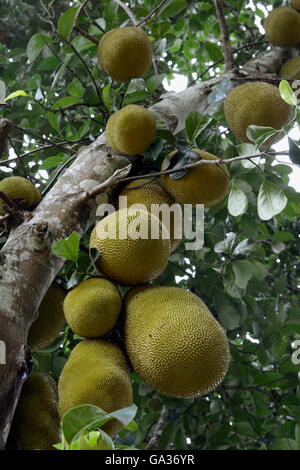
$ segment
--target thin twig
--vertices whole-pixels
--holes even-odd
[[[81,14],[83,10],[86,6],[89,0],[84,0],[84,1],[81,5],[77,13],[75,22],[75,26],[78,26],[79,17]]]
[[[120,0],[112,0],[121,7],[125,11],[127,15],[130,19],[134,25],[135,26],[137,26],[139,22],[138,21],[131,10],[130,9],[127,5]]]
[[[142,25],[142,24],[147,22],[150,18],[158,12],[164,4],[165,4],[170,0],[162,0],[157,7],[156,7],[147,15],[138,23],[135,25],[138,27]]]
[[[88,198],[92,198],[101,193],[114,183],[121,181],[125,172],[126,176],[130,170],[132,165],[131,164],[115,171],[112,176],[107,179],[107,180],[90,192],[85,192],[84,198],[86,199]]]
[[[69,147],[66,147],[64,146],[51,141],[50,139],[43,137],[28,129],[26,129],[15,124],[13,124],[15,128],[21,131],[25,134],[31,135],[31,136],[35,137],[35,138],[48,143],[55,147],[59,148],[66,152],[77,153]]]
[[[222,35],[224,52],[225,60],[225,71],[228,71],[232,69],[233,63],[233,55],[232,48],[230,40],[229,31],[226,21],[225,16],[223,4],[223,0],[214,0],[218,20]]]
[[[92,42],[98,45],[99,44],[99,40],[93,36],[88,33],[77,25],[72,28],[81,35]]]
[[[8,140],[16,155],[17,155],[17,159],[22,167],[25,177],[30,180],[31,183],[33,183],[31,177],[30,173],[27,170],[27,169],[22,160],[20,157],[20,155],[15,146],[10,138],[8,138]]]

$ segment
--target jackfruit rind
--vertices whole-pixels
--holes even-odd
[[[90,248],[96,248],[100,253],[99,257],[95,263],[100,272],[110,279],[124,285],[132,286],[149,282],[158,277],[167,265],[171,246],[168,232],[165,227],[156,216],[145,210],[139,210],[136,215],[130,215],[126,208],[115,212],[102,219],[96,226],[91,234],[90,243]],[[157,228],[157,232],[158,238],[151,237],[151,230],[152,226]]]
[[[176,287],[166,287],[154,286],[133,288],[125,298],[126,317],[125,322],[125,340],[126,350],[131,363],[137,375],[154,389],[162,394],[173,397],[188,398],[204,395],[216,388],[224,378],[228,369],[230,356],[228,341],[221,326],[215,319],[206,306],[195,294]]]
[[[58,410],[57,385],[55,381],[49,375],[41,373],[32,373],[25,382],[23,386],[15,414],[12,426],[12,432],[16,437],[24,450],[55,450],[53,445],[59,443],[59,438],[60,420]]]
[[[145,108],[141,106],[132,104],[126,106],[112,115],[109,119],[106,126],[106,135],[109,145],[117,152],[130,155],[135,155],[146,151],[155,140],[156,132],[156,122],[153,114]]]
[[[64,288],[56,282],[53,282],[42,301],[39,308],[39,312],[37,318],[30,328],[27,341],[28,346],[31,351],[38,351],[46,348],[54,341],[66,323],[63,310],[63,304],[66,294]]]
[[[59,381],[58,389],[59,395],[59,412],[61,417],[73,407],[85,404],[89,404],[97,406],[109,413],[132,405],[132,389],[129,371],[124,355],[116,345],[102,340],[84,340],[75,347],[62,371]],[[123,425],[118,420],[111,420],[103,425],[101,429],[111,436],[117,433]]]
[[[175,200],[168,194],[160,184],[150,179],[136,179],[123,188],[119,196],[127,196],[127,206],[129,207],[135,204],[142,204],[146,206],[148,211],[151,211],[151,204],[166,204],[170,207],[174,204],[176,204]],[[180,242],[182,238],[175,238],[175,228],[174,224],[175,222],[174,213],[170,212],[170,231],[171,251],[174,251]],[[117,202],[117,208],[119,208],[119,199]]]
[[[300,80],[300,55],[299,55],[290,59],[284,63],[280,70],[279,74],[281,78],[293,80]]]
[[[203,204],[208,207],[213,205],[222,200],[227,194],[230,188],[230,178],[227,166],[223,164],[218,165],[206,164],[195,167],[189,170],[186,175],[178,179],[172,179],[170,175],[163,175],[161,178],[163,186],[175,200],[182,204]],[[212,160],[216,160],[218,157],[199,149],[193,148],[192,150],[199,154],[199,159]],[[168,156],[171,158],[177,153],[177,149]]]
[[[31,206],[35,203],[39,203],[41,199],[41,195],[37,189],[30,181],[23,177],[17,176],[11,176],[7,177],[0,181],[0,190],[7,195],[11,199],[21,198],[25,201],[22,205],[23,208],[26,209]],[[5,203],[0,197],[0,215],[4,215],[2,208]]]
[[[107,75],[120,82],[127,82],[134,78],[141,77],[147,73],[151,66],[152,60],[152,50],[151,43],[147,35],[142,29],[135,27],[124,27],[110,30],[103,36],[99,43],[98,52],[98,60],[101,67]]]
[[[121,296],[116,286],[111,282],[103,278],[92,278],[83,281],[68,293],[64,301],[64,313],[67,321],[73,332],[82,337],[89,338],[95,338],[103,336],[107,333],[114,327],[120,313],[122,305],[122,301]]]
[[[252,143],[246,134],[247,127],[250,125],[269,127],[279,130],[290,122],[294,115],[294,108],[286,103],[281,97],[279,90],[276,86],[265,82],[248,82],[233,89],[228,95],[225,100],[224,108],[225,116],[228,125],[233,133],[240,141],[245,142]],[[271,138],[270,143],[275,139]]]
[[[295,9],[299,11],[300,11],[300,0],[292,0],[292,3]]]
[[[272,10],[269,14],[265,20],[264,25],[267,40],[274,46],[297,46],[300,42],[300,14],[294,9],[290,7],[280,7]]]

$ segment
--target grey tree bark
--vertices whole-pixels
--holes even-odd
[[[28,331],[35,318],[40,302],[63,264],[63,259],[55,257],[51,251],[52,242],[68,237],[73,231],[77,231],[81,237],[95,221],[96,207],[100,202],[107,202],[111,187],[106,188],[101,194],[94,199],[88,197],[88,193],[107,180],[120,168],[128,167],[129,162],[128,157],[112,153],[107,144],[105,134],[101,134],[91,145],[80,150],[73,164],[60,178],[34,211],[26,213],[23,223],[12,230],[8,239],[0,254],[0,340],[5,343],[7,353],[6,364],[0,364],[0,449],[4,449],[14,412],[20,393],[22,385],[28,374],[28,361],[30,354],[26,345]],[[218,77],[197,84],[179,93],[166,93],[160,101],[150,108],[165,123],[165,127],[175,134],[184,128],[185,118],[190,111],[196,110],[205,115],[210,107],[206,98],[223,77]],[[281,49],[274,49],[262,58],[251,63],[251,67],[242,71],[236,69],[226,74],[233,82],[235,86],[249,79],[267,80],[276,77],[275,73],[282,63],[285,51]]]

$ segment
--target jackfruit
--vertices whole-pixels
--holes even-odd
[[[155,390],[170,397],[188,398],[206,394],[216,388],[224,378],[228,369],[230,356],[228,342],[222,327],[215,319],[201,299],[194,294],[177,287],[141,286],[130,290],[125,299],[125,343],[127,354],[136,373]]]
[[[96,262],[97,268],[107,277],[121,284],[132,286],[149,282],[159,276],[166,266],[170,252],[170,244],[169,233],[165,227],[156,216],[145,210],[140,210],[134,215],[130,214],[131,209],[124,208],[109,215],[100,221],[93,230],[90,239],[90,248],[95,248],[99,251],[100,255]]]
[[[30,207],[35,203],[39,203],[41,199],[40,193],[30,181],[23,177],[17,176],[11,176],[3,179],[0,183],[0,191],[6,194],[9,198],[13,200],[19,198],[24,199],[24,202],[20,203],[20,207],[26,209]],[[0,198],[0,215],[4,215],[3,206],[6,205],[5,201]]]
[[[83,281],[71,291],[67,295],[64,302],[64,313],[67,321],[73,332],[82,337],[89,338],[101,337],[110,331],[114,326],[121,311],[122,303],[120,293],[115,285],[109,281],[103,278],[92,278]]]
[[[296,80],[300,80],[300,55],[297,56],[292,58],[285,62],[282,67],[279,74],[281,78],[295,81]],[[294,92],[298,94],[300,91],[300,87],[299,85],[295,88],[292,83],[291,85],[292,87]]]
[[[135,155],[143,152],[148,149],[155,139],[156,133],[156,122],[153,114],[144,107],[136,105],[128,105],[123,108],[112,115],[109,119],[106,126],[106,135],[109,145],[117,152],[130,155]]]
[[[128,406],[132,406],[132,391],[129,370],[122,352],[116,345],[102,340],[84,340],[75,347],[63,369],[60,377],[58,386],[59,400],[59,412],[61,417],[72,408],[84,404],[89,404],[97,406],[109,413]],[[114,419],[102,425],[101,429],[111,436],[117,433],[122,426],[120,422]]]
[[[292,3],[295,9],[299,11],[300,11],[300,0],[292,0]]]
[[[11,433],[15,436],[20,443],[23,450],[55,450],[53,445],[59,443],[59,438],[60,420],[58,412],[57,386],[55,381],[49,375],[41,373],[32,373],[24,383],[13,421]]]
[[[151,181],[151,179],[138,179],[131,182],[123,188],[119,196],[127,196],[127,206],[130,207],[135,204],[142,204],[146,206],[148,211],[151,212],[151,205],[154,204],[160,204],[158,205],[166,204],[170,207],[176,203],[170,195],[155,181]],[[175,238],[174,229],[175,231],[175,221],[174,212],[170,212],[170,231],[171,251],[174,251],[180,242],[182,238]],[[117,208],[119,208],[119,199],[117,203]],[[164,221],[160,213],[160,220]]]
[[[152,60],[152,49],[150,41],[146,33],[139,27],[126,27],[113,29],[104,34],[99,43],[98,52],[98,60],[101,67],[107,75],[119,82],[128,82],[133,78],[141,77],[147,73],[151,66]]]
[[[265,20],[264,25],[267,40],[274,46],[297,46],[300,42],[300,15],[297,11],[290,7],[280,7],[272,10],[269,14]]]
[[[172,179],[170,175],[163,175],[161,179],[164,187],[171,195],[175,200],[182,204],[203,204],[207,206],[211,206],[222,200],[228,193],[230,186],[230,179],[227,167],[223,164],[218,165],[212,164],[204,164],[190,169],[187,174],[178,179]],[[199,149],[193,148],[192,150],[199,154],[199,159],[212,160],[216,160],[218,157]],[[177,153],[177,149],[169,154],[170,159]],[[165,165],[163,162],[162,170]]]
[[[27,341],[28,346],[31,351],[38,351],[47,347],[54,341],[65,324],[65,319],[63,311],[63,304],[66,294],[64,288],[56,282],[53,282],[42,301],[39,308],[39,312],[37,318],[30,328]]]
[[[246,134],[247,126],[252,125],[270,127],[278,130],[291,121],[294,115],[294,108],[286,103],[281,97],[279,89],[275,86],[265,82],[251,82],[238,86],[231,91],[226,98],[224,107],[226,122],[233,133],[240,141],[245,142],[252,143]],[[274,142],[275,138],[272,136],[268,143]]]

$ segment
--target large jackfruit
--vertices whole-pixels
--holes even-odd
[[[162,176],[162,184],[175,200],[182,204],[203,204],[207,206],[211,206],[222,200],[228,193],[230,186],[230,177],[226,165],[222,164],[218,165],[212,164],[204,164],[190,169],[187,174],[178,179],[172,179],[169,174]],[[217,160],[216,156],[196,148],[191,149],[199,155],[199,159],[210,160]],[[177,149],[168,156],[171,158],[177,153]],[[162,170],[165,165],[163,162]]]
[[[123,354],[117,346],[111,343],[101,340],[84,340],[77,345],[73,350],[60,376],[58,389],[59,393],[59,412],[61,417],[72,408],[84,404],[89,404],[97,406],[109,413],[128,406],[132,406],[132,390],[129,371]],[[117,433],[122,426],[120,422],[114,419],[104,424],[101,428],[111,436]]]
[[[165,191],[163,187],[156,182],[149,179],[138,179],[131,182],[123,188],[119,196],[127,196],[127,206],[130,207],[135,204],[142,204],[146,206],[148,211],[151,212],[151,205],[156,204],[160,205],[165,204],[170,207],[177,202]],[[174,212],[170,212],[170,231],[171,251],[174,251],[182,239],[175,235],[175,221]],[[117,208],[119,208],[119,199],[117,203]],[[160,213],[160,219],[163,220]]]
[[[56,282],[53,282],[42,301],[39,308],[38,316],[34,323],[31,325],[28,336],[27,343],[31,351],[38,351],[47,347],[53,342],[66,323],[63,311],[63,304],[66,294],[64,288]]]
[[[89,338],[101,337],[110,331],[114,326],[120,313],[122,305],[122,301],[121,296],[116,286],[109,281],[103,278],[92,278],[83,281],[71,291],[67,295],[64,302],[64,312],[67,321],[74,333],[82,337]]]
[[[140,28],[127,26],[127,27],[113,29],[104,34],[99,44],[98,53],[98,61],[105,73],[115,80],[122,82],[128,82],[132,78],[140,77],[147,73],[151,66],[152,60],[152,49],[150,41],[146,33]]]
[[[238,86],[231,91],[226,98],[224,108],[226,121],[231,130],[240,141],[245,142],[252,143],[246,134],[247,126],[252,125],[270,127],[278,130],[291,121],[294,115],[294,108],[286,103],[281,97],[279,89],[275,86],[265,82],[250,82],[245,84]],[[274,142],[273,136],[268,143]]]
[[[57,387],[56,383],[49,375],[41,373],[32,373],[24,383],[13,421],[11,432],[21,444],[23,450],[55,450],[53,445],[59,443],[59,438],[60,420],[58,410]]]
[[[104,275],[118,283],[131,286],[145,283],[153,280],[160,275],[166,266],[170,252],[170,244],[169,233],[165,227],[156,216],[145,210],[139,210],[137,214],[133,215],[129,214],[132,209],[122,209],[107,216],[98,223],[91,234],[90,243],[90,248],[95,248],[99,251],[100,255],[96,262],[97,267]],[[156,234],[151,231],[153,227],[158,230]]]
[[[167,396],[187,398],[206,394],[216,388],[223,379],[227,371],[229,363],[229,345],[223,329],[210,312],[204,303],[195,294],[176,287],[138,287],[131,290],[127,295],[125,301],[126,312],[125,325],[125,343],[127,352],[133,367],[138,375],[155,390]]]
[[[300,0],[292,0],[292,3],[295,9],[299,11],[300,11]]]
[[[279,46],[297,46],[300,42],[300,14],[294,9],[290,7],[279,7],[271,11],[265,20],[264,25],[266,35],[267,39],[272,45]]]
[[[155,139],[156,133],[156,122],[153,114],[144,107],[132,104],[126,106],[112,115],[109,119],[106,126],[106,135],[109,145],[117,152],[130,155],[135,155],[143,152],[148,149]]]
[[[39,192],[35,187],[30,181],[23,177],[17,176],[11,176],[7,177],[0,181],[0,191],[4,192],[11,200],[20,198],[25,200],[19,205],[24,209],[30,208],[33,204],[41,202],[41,196]],[[5,201],[0,198],[0,215],[4,215],[3,206],[6,205]]]

